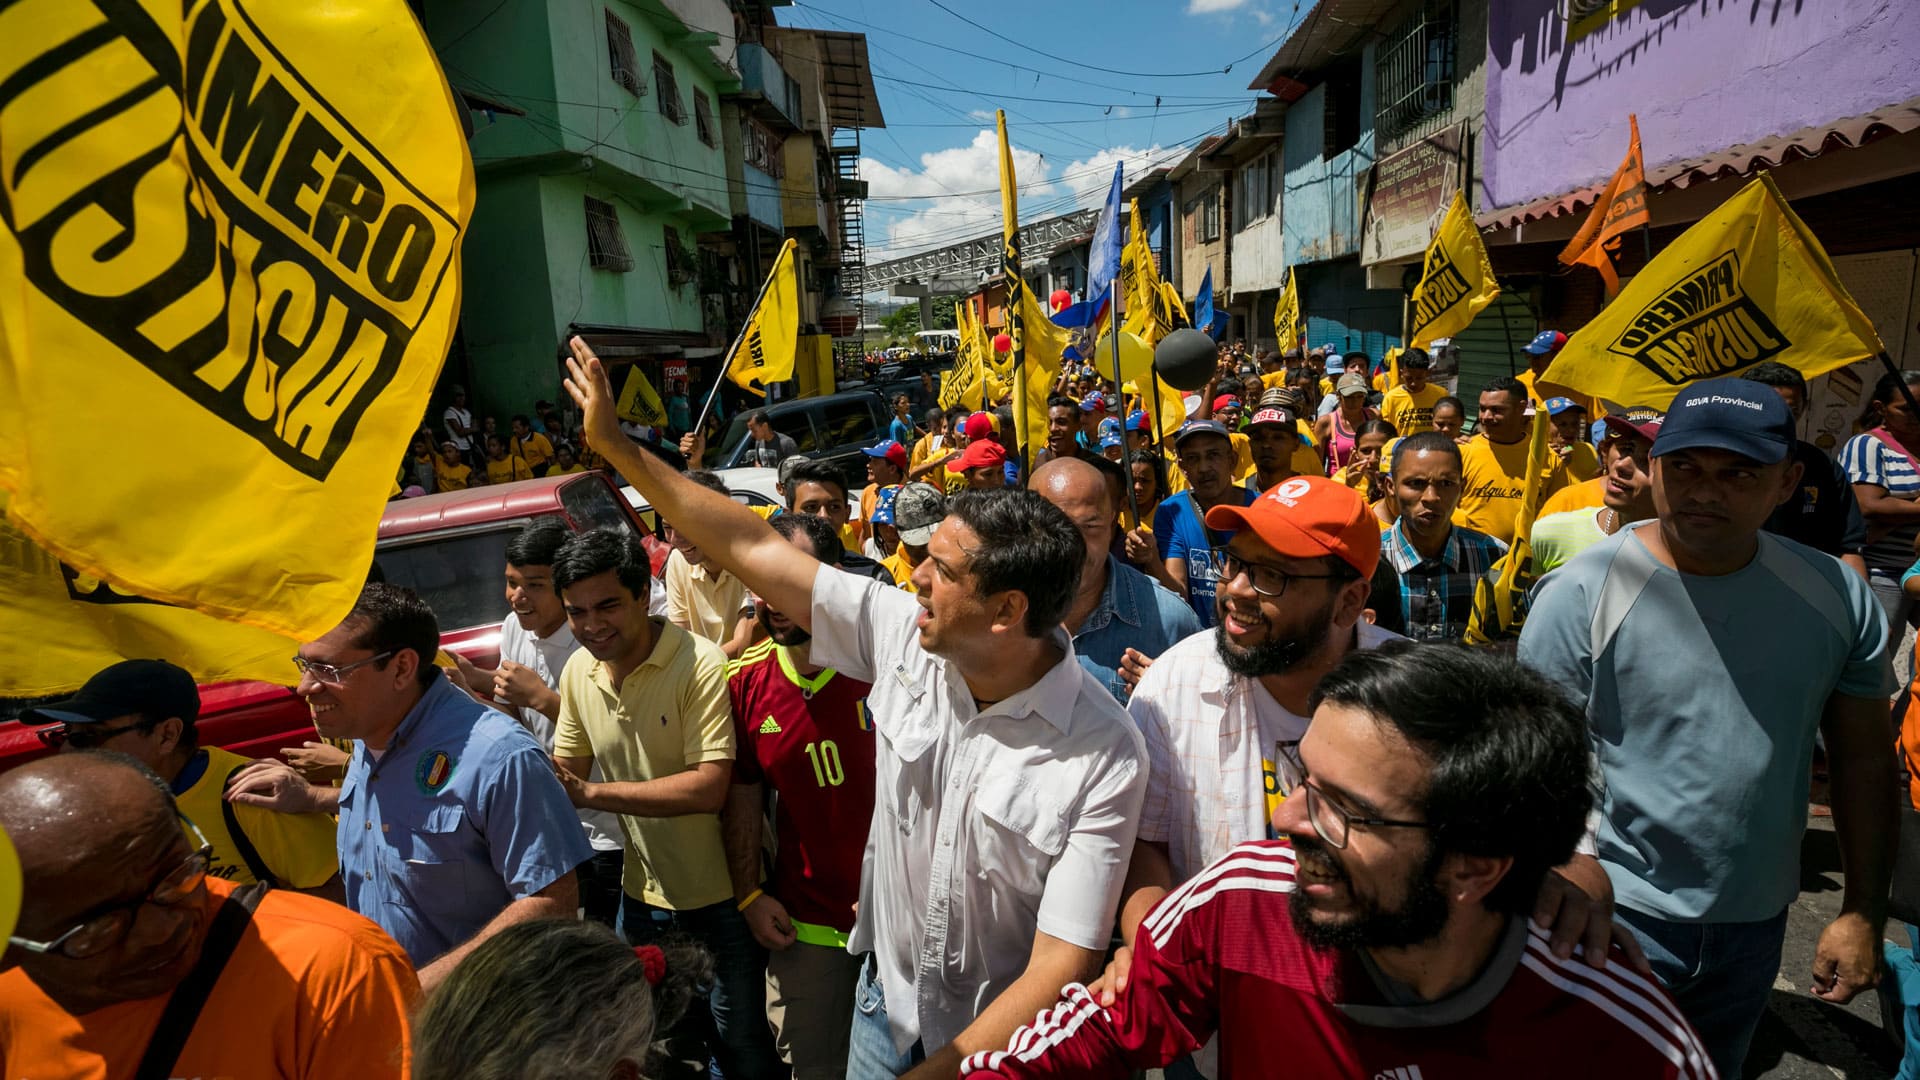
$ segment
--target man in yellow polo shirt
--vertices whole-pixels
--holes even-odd
[[[1423,349],[1409,348],[1397,358],[1401,384],[1386,391],[1380,405],[1380,417],[1394,426],[1399,438],[1433,430],[1432,415],[1434,405],[1447,394],[1445,388],[1428,382],[1432,362],[1430,355]]]
[[[708,1000],[693,1002],[686,1015],[665,1033],[668,1054],[679,1061],[717,1061],[728,1077],[771,1077],[781,1070],[765,1018],[764,967],[736,902],[721,837],[719,813],[725,804],[736,745],[726,679],[727,660],[716,646],[648,613],[649,561],[639,541],[629,533],[605,528],[571,536],[555,557],[552,577],[581,650],[571,655],[560,677],[561,706],[554,739],[554,762],[575,806],[618,814],[625,850],[619,931],[636,947],[670,935],[690,937],[712,953],[715,977]],[[583,780],[597,764],[605,780]]]
[[[1463,485],[1461,500],[1453,516],[1454,523],[1511,544],[1526,483],[1530,444],[1530,419],[1526,413],[1525,387],[1517,380],[1506,376],[1488,382],[1479,397],[1479,431],[1462,447]],[[1543,497],[1552,495],[1567,484],[1566,462],[1549,453],[1550,468],[1544,479]]]
[[[512,455],[524,460],[530,473],[535,476],[545,476],[553,456],[553,448],[549,439],[543,434],[534,430],[528,417],[524,415],[515,415],[511,420],[513,435],[510,448]]]
[[[72,698],[28,712],[26,722],[58,725],[40,732],[42,741],[67,750],[105,749],[126,754],[141,761],[168,783],[181,813],[193,822],[213,848],[207,874],[240,886],[266,881],[279,888],[306,891],[345,902],[339,881],[334,818],[320,813],[281,813],[261,807],[229,803],[222,797],[229,778],[254,760],[219,748],[199,746],[196,723],[200,707],[197,685],[189,672],[163,660],[123,660],[96,673]]]
[[[718,645],[728,659],[736,657],[753,641],[751,607],[744,585],[732,574],[718,567],[698,548],[689,542],[667,521],[667,539],[673,548],[662,570],[668,622]],[[708,470],[694,470],[687,475],[715,492],[730,494],[725,482]]]

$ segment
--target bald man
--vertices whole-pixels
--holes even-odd
[[[192,824],[178,815],[166,783],[137,760],[115,752],[87,751],[36,761],[0,775],[0,825],[13,840],[21,860],[25,898],[18,925],[0,958],[0,1076],[134,1076],[144,1058],[153,1057],[161,1076],[307,1077],[405,1077],[408,1071],[408,1013],[419,987],[405,953],[373,923],[331,902],[296,893],[241,887],[206,874],[210,845]],[[188,994],[204,974],[213,980],[194,1019],[160,1030],[171,995]]]
[[[1130,648],[1150,660],[1181,639],[1202,629],[1197,616],[1185,601],[1110,553],[1119,512],[1110,486],[1098,468],[1076,458],[1058,458],[1040,466],[1030,478],[1029,487],[1064,512],[1082,534],[1086,553],[1077,591],[1061,623],[1072,636],[1077,660],[1124,705],[1132,687],[1122,673],[1122,660]]]

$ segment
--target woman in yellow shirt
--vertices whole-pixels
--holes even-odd
[[[487,484],[498,484],[531,479],[533,475],[525,459],[517,455],[509,457],[505,440],[499,435],[489,436],[487,444],[488,458],[486,465]]]
[[[472,485],[472,470],[463,460],[457,446],[449,440],[441,444],[441,455],[435,462],[436,490],[440,492],[463,490]]]
[[[1382,454],[1387,443],[1397,436],[1392,425],[1377,419],[1362,422],[1355,432],[1353,448],[1346,466],[1335,473],[1332,479],[1357,491],[1370,507],[1374,507],[1390,493],[1390,484],[1385,475]]]

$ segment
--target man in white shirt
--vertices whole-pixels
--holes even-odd
[[[877,794],[857,921],[848,948],[867,955],[856,994],[850,1075],[896,1075],[925,1058],[928,1075],[953,1075],[965,1053],[1002,1047],[1016,1028],[1057,997],[1060,986],[1097,971],[1109,937],[1146,780],[1140,735],[1104,688],[1082,669],[1059,622],[1075,590],[1084,544],[1066,515],[1031,492],[968,493],[952,500],[915,575],[917,595],[828,568],[798,552],[748,509],[677,474],[660,459],[621,444],[610,385],[591,349],[574,337],[568,389],[584,410],[589,442],[712,559],[814,635],[813,660],[874,685],[867,704],[876,733]]]
[[[447,440],[452,442],[469,464],[477,468],[485,468],[475,461],[474,445],[471,437],[475,434],[473,416],[466,404],[466,389],[462,386],[454,385],[450,387],[451,403],[442,414],[447,434]]]
[[[505,553],[506,598],[512,610],[501,624],[498,668],[483,670],[458,657],[464,681],[486,703],[501,706],[522,723],[550,755],[561,704],[557,681],[569,657],[579,648],[552,580],[553,558],[571,533],[559,519],[547,516],[530,523],[509,541]],[[577,811],[594,856],[577,867],[581,904],[586,917],[613,926],[619,910],[623,861],[619,825],[615,814],[583,809]]]

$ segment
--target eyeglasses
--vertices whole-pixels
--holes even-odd
[[[179,906],[196,896],[205,880],[214,848],[191,821],[183,817],[181,823],[200,846],[139,898],[96,912],[49,941],[38,941],[18,936],[8,936],[9,945],[38,955],[55,954],[71,959],[82,960],[104,953],[119,944],[130,930],[140,910],[148,904],[170,908]]]
[[[135,723],[112,728],[103,728],[89,724],[76,725],[63,723],[39,729],[36,734],[43,745],[56,750],[67,744],[78,750],[98,748],[119,735],[137,731],[150,731],[155,726],[150,721],[142,720]]]
[[[1215,562],[1222,569],[1218,584],[1223,587],[1238,579],[1242,572],[1246,574],[1255,592],[1260,595],[1275,598],[1283,596],[1292,580],[1350,580],[1352,575],[1339,573],[1325,574],[1294,574],[1268,564],[1259,563],[1240,558],[1224,547],[1212,548]]]
[[[332,685],[341,685],[345,677],[353,671],[367,665],[381,662],[393,656],[398,650],[390,649],[373,656],[341,666],[312,661],[296,655],[292,660],[295,666],[303,676],[310,676],[320,683]]]
[[[1432,827],[1430,823],[1361,816],[1351,813],[1334,801],[1309,780],[1298,750],[1300,740],[1283,740],[1277,743],[1276,754],[1292,771],[1305,798],[1307,817],[1319,838],[1332,848],[1342,851],[1346,848],[1352,826],[1359,825],[1371,828],[1396,827],[1428,829]],[[1283,797],[1291,797],[1291,790],[1283,790]]]

